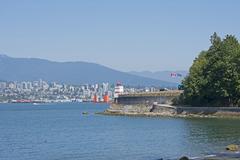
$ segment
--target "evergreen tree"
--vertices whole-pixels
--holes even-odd
[[[194,106],[240,106],[240,45],[238,41],[235,37],[231,35],[227,35],[223,40],[215,33],[210,37],[211,45],[207,51],[202,51],[199,55],[194,61],[190,69],[189,75],[185,78],[183,82],[183,86],[184,92],[181,98],[183,101],[183,103]]]

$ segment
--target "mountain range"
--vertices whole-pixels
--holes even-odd
[[[0,79],[6,81],[32,81],[42,79],[49,82],[55,82],[71,84],[92,84],[97,83],[108,82],[114,84],[119,81],[125,85],[136,86],[147,86],[170,87],[176,87],[178,83],[164,81],[162,80],[146,77],[141,76],[115,70],[105,66],[93,63],[83,62],[59,62],[51,61],[43,59],[35,58],[15,58],[4,55],[0,55]]]

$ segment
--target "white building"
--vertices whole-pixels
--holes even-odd
[[[117,98],[119,95],[124,93],[124,88],[122,84],[121,83],[117,83],[114,90],[114,98]]]

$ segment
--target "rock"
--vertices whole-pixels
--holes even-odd
[[[184,156],[179,159],[180,160],[189,160],[189,158],[185,156]]]
[[[89,113],[87,112],[82,112],[83,115],[87,115]]]
[[[239,149],[238,145],[234,144],[231,144],[227,146],[226,149],[226,150],[230,151],[234,151],[232,152],[237,151],[239,150]]]

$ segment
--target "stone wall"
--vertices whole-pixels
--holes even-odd
[[[161,92],[145,93],[127,94],[121,95],[117,98],[115,99],[115,103],[111,104],[110,108],[105,111],[106,114],[132,115],[145,115],[152,116],[158,115],[163,116],[161,115],[168,116],[174,116],[178,115],[182,116],[191,115],[198,115],[203,116],[201,115],[220,116],[239,116],[240,118],[240,107],[189,107],[175,106],[171,106],[172,102],[173,99],[181,94],[181,91],[165,91]]]
[[[149,96],[139,97],[135,96],[137,97],[118,97],[115,102],[118,104],[132,105],[133,104],[153,104],[155,102],[162,104],[171,104],[173,99],[176,97],[167,96],[169,97],[163,96]]]
[[[163,104],[157,104],[155,103],[151,105],[143,104],[111,104],[110,108],[105,111],[106,114],[125,115],[134,115],[159,116],[208,116],[226,116],[230,117],[232,116],[236,117],[240,117],[240,108],[234,107],[179,107]]]
[[[169,91],[153,92],[135,93],[131,94],[127,94],[119,95],[119,97],[115,99],[114,103],[126,105],[143,104],[152,105],[153,103],[166,104],[172,104],[172,100],[176,97],[177,97],[183,92],[178,90],[172,90],[174,91]]]
[[[229,114],[237,115],[239,114],[240,116],[240,107],[184,107],[178,106],[180,107],[176,107],[177,113],[180,114],[194,114],[211,115],[216,115],[227,114],[231,115]]]
[[[123,113],[142,113],[151,112],[149,111],[153,108],[152,107],[151,105],[137,104],[139,105],[131,105],[127,104],[129,105],[115,104],[111,104],[109,109],[108,110],[112,111],[110,112]]]

